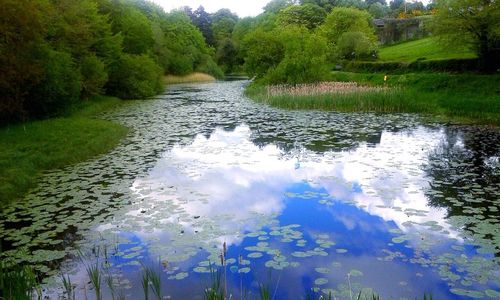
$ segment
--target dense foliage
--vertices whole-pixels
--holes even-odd
[[[281,83],[294,84],[324,80],[334,64],[346,59],[372,58],[375,53],[377,44],[369,13],[352,7],[338,7],[331,9],[329,13],[317,3],[308,3],[301,5],[293,5],[286,1],[273,1],[267,7],[267,11],[253,19],[243,19],[235,26],[234,35],[235,44],[239,45],[240,54],[244,59],[244,69],[250,75],[265,83]],[[281,7],[277,12],[277,7]]]
[[[163,89],[163,74],[184,75],[195,72],[207,73],[217,77],[233,73],[246,73],[264,83],[296,83],[323,80],[326,74],[336,66],[353,60],[372,61],[377,60],[378,44],[382,41],[380,27],[375,32],[373,18],[386,18],[384,30],[393,27],[402,32],[409,26],[428,27],[419,20],[434,20],[433,32],[455,43],[461,42],[475,51],[483,68],[498,69],[500,16],[497,4],[490,0],[438,0],[425,6],[420,2],[373,0],[270,0],[259,16],[242,18],[225,8],[210,14],[201,6],[195,9],[186,7],[167,13],[160,7],[146,0],[3,0],[0,15],[0,123],[47,117],[61,114],[74,104],[93,95],[106,94],[123,98],[142,98],[151,96]]]
[[[438,0],[437,5],[438,11],[435,18],[435,26],[434,31],[446,40],[450,41],[453,45],[462,44],[468,45],[475,51],[479,58],[482,69],[494,71],[500,68],[500,8],[498,3],[494,0]]]
[[[185,13],[177,11],[165,13],[162,8],[144,0],[3,0],[0,12],[0,90],[0,123],[54,116],[65,112],[69,107],[90,96],[103,93],[127,99],[150,97],[163,89],[162,74],[185,74],[195,71],[203,71],[219,77],[223,73],[214,61],[215,53],[207,44],[202,34]]]

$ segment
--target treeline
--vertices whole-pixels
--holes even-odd
[[[354,7],[348,3],[337,3],[333,1],[302,1],[301,5],[293,1],[275,0],[268,3],[264,9],[264,13],[254,18],[244,18],[235,25],[232,36],[232,40],[238,50],[238,57],[246,73],[255,78],[260,82],[268,84],[283,83],[292,84],[324,80],[339,61],[353,59],[375,59],[378,42],[372,23],[373,16],[367,11]]]
[[[96,94],[106,94],[126,99],[152,96],[163,89],[162,77],[164,73],[181,75],[196,71],[205,72],[220,78],[222,72],[214,60],[215,54],[213,48],[209,47],[200,31],[183,11],[165,13],[161,6],[142,0],[3,0],[0,11],[0,123],[4,123],[58,115],[83,99]]]
[[[231,38],[216,41],[218,58],[225,70],[240,70],[257,79],[257,83],[270,84],[286,83],[291,84],[320,81],[327,79],[331,70],[349,60],[372,61],[377,60],[377,49],[379,45],[372,20],[381,17],[402,19],[430,15],[429,29],[443,44],[448,43],[448,47],[465,47],[474,51],[478,57],[478,71],[493,72],[499,67],[500,38],[498,29],[500,20],[498,7],[494,0],[487,0],[483,3],[476,0],[465,0],[461,1],[447,0],[433,1],[425,7],[420,1],[409,3],[402,0],[395,0],[387,4],[385,0],[272,0],[264,8],[264,12],[256,17],[249,17],[240,19],[226,28],[231,30]],[[210,32],[205,33],[204,29],[217,28],[204,25],[202,16],[197,9],[194,14],[193,21],[204,33],[205,38],[209,40]],[[467,15],[462,14],[463,10],[469,10]],[[220,60],[221,56],[232,59]]]

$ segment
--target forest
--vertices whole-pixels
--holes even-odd
[[[482,11],[472,11],[472,21],[451,15],[439,7],[449,5],[447,1],[432,2],[425,6],[420,2],[407,3],[402,0],[397,0],[387,3],[383,0],[304,0],[300,1],[272,0],[263,8],[263,13],[255,17],[240,18],[228,9],[221,9],[214,13],[207,13],[202,6],[196,9],[185,7],[167,13],[159,6],[146,0],[3,0],[1,13],[0,71],[0,119],[3,124],[62,115],[76,104],[93,96],[103,94],[126,99],[138,99],[153,96],[163,90],[163,75],[185,75],[194,72],[206,73],[218,78],[231,73],[245,74],[267,84],[285,83],[290,84],[317,82],[326,79],[335,66],[350,61],[375,61],[378,57],[379,42],[372,22],[373,18],[420,19],[420,36],[439,34],[443,43],[450,40],[477,54],[484,69],[496,70],[498,66],[499,22],[497,3],[491,2]],[[475,4],[476,0],[450,1],[458,7],[467,3]],[[458,34],[454,29],[460,27],[465,34]]]

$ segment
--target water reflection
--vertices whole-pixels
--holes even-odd
[[[249,294],[258,295],[258,284],[266,284],[277,289],[277,299],[285,299],[314,292],[334,295],[342,299],[361,290],[368,294],[372,288],[385,297],[410,298],[431,292],[436,299],[457,299],[457,294],[484,295],[483,290],[498,288],[497,266],[490,256],[477,254],[472,247],[464,245],[460,233],[446,222],[447,210],[429,206],[425,191],[429,189],[428,179],[421,167],[440,145],[447,132],[420,127],[415,130],[382,133],[378,144],[364,143],[353,151],[317,153],[300,147],[288,153],[273,145],[258,147],[251,141],[252,131],[243,124],[232,131],[218,129],[209,136],[198,135],[190,145],[179,145],[166,152],[147,177],[135,181],[131,187],[136,199],[132,205],[116,215],[113,222],[97,227],[101,237],[120,237],[118,253],[112,262],[117,273],[125,276],[132,286],[140,286],[138,261],[153,264],[158,257],[168,266],[165,271],[165,290],[174,298],[198,298],[208,285],[209,264],[220,265],[220,252],[224,241],[228,247],[227,286],[234,297],[239,297],[242,286]],[[140,297],[141,290],[131,289],[126,292],[133,298]],[[459,254],[459,260],[452,259]]]
[[[141,299],[141,263],[166,270],[162,275],[165,293],[177,299],[200,297],[208,283],[209,263],[218,263],[223,242],[228,244],[228,289],[236,299],[244,288],[255,297],[259,284],[268,284],[273,291],[277,286],[280,299],[305,297],[312,287],[317,293],[334,291],[337,298],[349,298],[349,292],[371,287],[386,297],[416,298],[429,291],[438,299],[487,296],[494,298],[499,287],[498,247],[499,167],[498,130],[472,127],[422,126],[417,115],[344,114],[332,112],[279,110],[255,103],[241,95],[245,82],[232,82],[177,86],[155,100],[143,101],[103,116],[133,128],[126,141],[109,154],[74,166],[44,174],[38,186],[23,201],[0,211],[0,259],[7,263],[33,265],[51,281],[59,281],[59,262],[78,284],[80,298],[91,297],[85,269],[75,255],[77,246],[89,255],[89,261],[99,253],[106,269],[132,299]]]
[[[448,128],[446,134],[436,149],[430,153],[428,162],[425,169],[426,173],[431,179],[431,188],[427,193],[430,205],[434,207],[442,207],[446,209],[447,215],[458,227],[465,228],[475,240],[483,240],[481,244],[483,252],[495,253],[496,256],[500,255],[500,234],[498,202],[500,198],[500,164],[499,160],[500,148],[500,132],[488,130],[471,131],[466,128]]]

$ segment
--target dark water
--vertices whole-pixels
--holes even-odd
[[[359,292],[370,297],[374,292],[386,299],[415,299],[431,293],[434,299],[500,298],[500,228],[499,221],[500,191],[500,132],[495,129],[422,123],[415,115],[340,114],[331,112],[278,110],[254,103],[242,96],[245,80],[209,84],[176,86],[155,100],[139,102],[102,117],[123,123],[134,129],[124,143],[108,155],[45,175],[39,188],[28,195],[25,202],[6,209],[1,215],[2,259],[7,263],[30,263],[46,274],[46,294],[55,300],[61,292],[59,272],[70,275],[79,299],[94,298],[84,266],[99,264],[104,278],[112,277],[117,289],[130,299],[143,299],[141,282],[144,266],[151,267],[161,275],[163,296],[175,299],[203,299],[204,290],[212,284],[210,269],[219,271],[223,288],[236,299],[259,299],[259,288],[267,287],[275,299],[298,299],[330,294],[339,299],[356,298]],[[227,250],[223,267],[220,258],[225,244]],[[106,287],[104,299],[111,299],[111,292]]]

